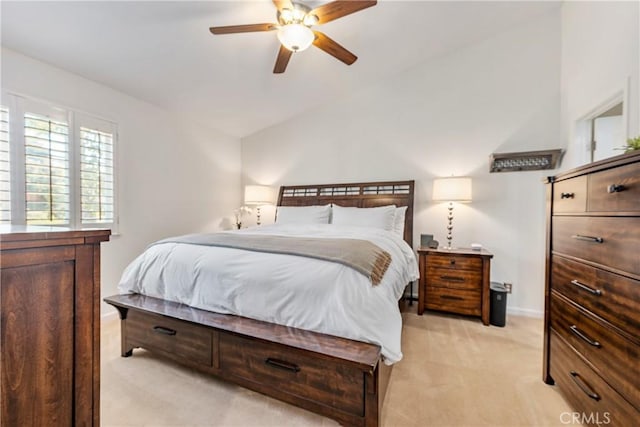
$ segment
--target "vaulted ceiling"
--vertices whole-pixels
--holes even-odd
[[[528,21],[559,7],[558,2],[522,1],[379,1],[378,5],[323,25],[319,29],[357,55],[359,59],[350,67],[316,48],[294,54],[284,75],[272,73],[279,45],[274,31],[213,36],[207,29],[211,26],[276,22],[276,10],[271,0],[239,1],[146,1],[132,2],[110,1],[52,1],[40,2],[3,0],[0,4],[2,45],[14,50],[206,124],[234,136],[242,137],[291,118],[300,113],[362,89],[406,69]],[[312,8],[328,1],[305,1]]]

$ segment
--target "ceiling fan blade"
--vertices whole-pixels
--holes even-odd
[[[378,4],[376,0],[369,1],[353,0],[338,0],[320,6],[310,11],[309,13],[317,16],[319,20],[317,24],[323,24],[353,13]]]
[[[228,26],[214,27],[210,27],[210,32],[217,35],[235,33],[251,32],[270,31],[277,29],[277,25],[272,23],[262,23],[260,24],[238,25]]]
[[[283,9],[293,9],[293,5],[290,0],[273,0],[274,5],[277,7],[278,11],[280,11]]]
[[[281,45],[276,62],[274,68],[273,73],[282,73],[285,71],[289,61],[293,53],[293,52]]]
[[[323,33],[318,31],[313,31],[316,36],[313,45],[317,47],[348,65],[352,64],[357,60],[357,56],[352,53],[336,42],[327,36]]]

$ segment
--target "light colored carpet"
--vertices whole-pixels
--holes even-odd
[[[394,366],[383,411],[383,427],[440,426],[561,426],[560,414],[572,411],[555,388],[542,383],[542,319],[509,316],[505,328],[483,326],[478,319],[430,313],[418,317],[414,306],[404,313],[403,345],[404,359]],[[161,359],[143,350],[135,350],[132,358],[120,358],[119,320],[103,321],[102,330],[101,418],[103,426],[337,426],[334,421]]]

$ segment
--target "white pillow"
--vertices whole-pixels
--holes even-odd
[[[316,205],[312,206],[281,206],[277,207],[275,224],[328,224],[331,212],[331,205],[328,204],[323,206]]]
[[[357,226],[379,228],[390,231],[392,231],[394,224],[394,218],[396,209],[395,205],[370,208],[346,207],[342,207],[337,205],[333,205],[332,210],[332,224],[339,225]]]
[[[399,237],[404,238],[405,217],[407,208],[407,205],[402,207],[397,207],[395,211],[393,226],[392,231],[398,235]]]

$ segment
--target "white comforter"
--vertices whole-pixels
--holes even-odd
[[[374,287],[368,278],[351,268],[337,263],[304,257],[179,243],[163,243],[150,246],[124,270],[118,289],[122,293],[136,293],[160,298],[219,313],[233,314],[260,320],[378,344],[388,365],[401,360],[401,317],[397,302],[407,284],[418,278],[418,266],[413,251],[401,238],[390,232],[379,229],[330,225],[269,225],[232,232],[241,233],[317,237],[339,237],[369,240],[388,252],[392,256],[392,261],[380,284]]]

